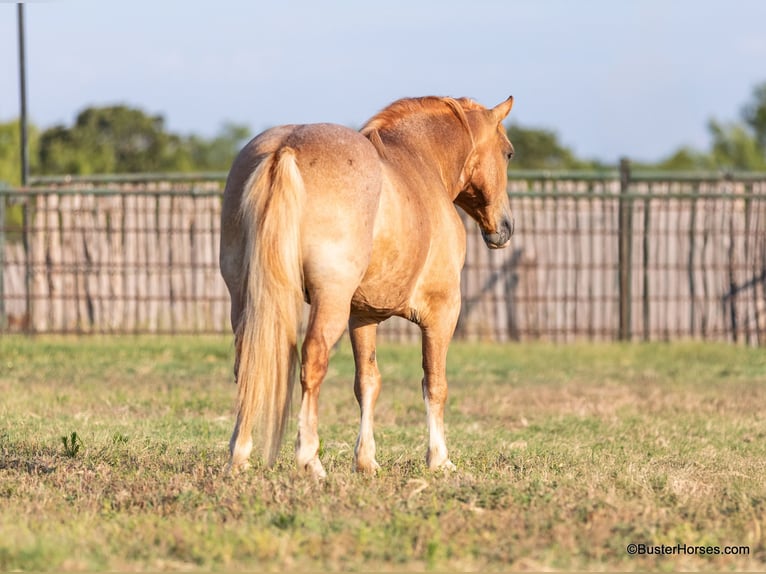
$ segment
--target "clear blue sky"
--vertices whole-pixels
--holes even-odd
[[[31,120],[42,126],[72,122],[78,111],[89,105],[125,103],[165,117],[170,130],[211,136],[227,121],[247,124],[254,132],[276,124],[329,121],[356,126],[395,98],[431,94],[469,96],[490,107],[512,93],[517,100],[511,118],[523,126],[551,128],[579,155],[613,161],[623,154],[641,160],[657,160],[685,144],[705,149],[709,142],[706,124],[710,118],[733,122],[757,83],[766,81],[766,2],[759,0],[716,2],[705,0],[481,0],[233,1],[206,2],[169,0],[126,2],[90,1],[32,3],[26,5],[29,101]],[[0,4],[0,122],[19,115],[15,4]]]

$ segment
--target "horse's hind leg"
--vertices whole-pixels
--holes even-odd
[[[360,429],[354,452],[354,469],[361,472],[368,472],[373,473],[380,468],[375,459],[375,442],[373,432],[373,423],[374,407],[380,392],[381,384],[381,376],[377,365],[376,354],[376,337],[377,323],[365,324],[353,318],[349,322],[349,330],[355,363],[355,378],[354,387],[355,395],[360,407],[361,415]]]
[[[318,400],[320,388],[328,368],[330,350],[343,333],[347,322],[350,303],[350,294],[344,298],[325,297],[316,293],[311,293],[312,304],[305,338],[303,342],[301,376],[302,398],[298,421],[298,434],[296,442],[296,465],[311,472],[318,478],[324,478],[326,474],[318,455],[319,448],[318,425]]]
[[[246,277],[243,277],[244,261],[244,254],[246,249],[243,244],[244,240],[240,233],[234,233],[240,229],[229,223],[229,228],[224,228],[222,235],[220,266],[222,275],[230,295],[231,304],[230,313],[230,319],[235,345],[234,381],[237,382],[241,349],[241,334],[244,327],[243,320],[243,310],[245,302],[245,294],[247,290]]]
[[[247,290],[240,273],[242,264],[241,253],[233,246],[229,246],[221,261],[222,274],[230,294],[231,303],[230,316],[231,325],[234,336],[235,355],[233,372],[235,384],[239,379],[239,368],[242,349],[242,333],[245,327],[243,310],[245,302],[243,293]],[[238,417],[229,445],[232,457],[227,467],[230,471],[234,469],[245,469],[249,467],[248,460],[253,447],[252,428],[241,428]]]
[[[231,295],[231,323],[234,336],[235,355],[235,359],[233,371],[235,384],[238,380],[238,375],[241,351],[242,349],[242,331],[244,328],[244,322],[242,316],[243,305],[242,298],[233,292]]]

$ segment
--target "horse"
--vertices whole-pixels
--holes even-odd
[[[422,389],[429,435],[425,461],[429,469],[454,469],[445,442],[444,413],[447,396],[446,355],[460,311],[460,275],[466,252],[466,232],[455,206],[459,206],[479,225],[485,245],[494,250],[508,245],[515,226],[506,190],[508,162],[514,151],[502,125],[513,105],[512,97],[490,109],[467,98],[426,97],[398,99],[371,118],[360,131],[333,124],[284,125],[266,130],[247,143],[234,160],[225,185],[221,216],[220,269],[231,298],[231,324],[234,335],[234,376],[237,383],[236,421],[229,445],[228,471],[248,468],[256,426],[266,464],[272,467],[278,454],[288,418],[298,356],[298,338],[304,300],[310,307],[300,358],[301,399],[295,453],[296,465],[321,479],[327,475],[319,458],[318,401],[320,388],[327,371],[330,351],[348,326],[355,364],[354,391],[362,416],[352,459],[355,471],[373,473],[379,468],[373,431],[374,408],[382,386],[376,358],[377,324],[395,315],[419,325],[422,333]]]

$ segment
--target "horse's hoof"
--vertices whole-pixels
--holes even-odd
[[[240,462],[235,464],[233,461],[229,461],[226,465],[224,469],[224,475],[232,476],[240,473],[246,471],[251,468],[251,464],[247,461]]]
[[[430,470],[435,472],[440,471],[446,473],[456,471],[457,467],[448,459],[444,460],[446,461],[440,463],[436,465],[430,465]]]
[[[370,463],[365,464],[361,464],[355,461],[354,466],[354,471],[358,473],[373,475],[377,474],[381,467],[374,458]]]
[[[304,470],[312,475],[314,479],[320,480],[324,480],[327,476],[326,472],[318,458],[314,458],[303,466]]]

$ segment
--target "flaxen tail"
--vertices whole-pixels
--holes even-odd
[[[264,460],[271,466],[278,455],[289,412],[298,354],[297,345],[303,298],[303,284],[300,239],[300,224],[305,192],[303,181],[297,166],[295,152],[292,148],[285,147],[264,158],[245,185],[241,206],[241,216],[248,235],[246,261],[248,265],[245,305],[237,333],[239,350],[237,412],[237,422],[230,444],[232,468],[246,464],[251,449],[253,426],[261,443]]]

